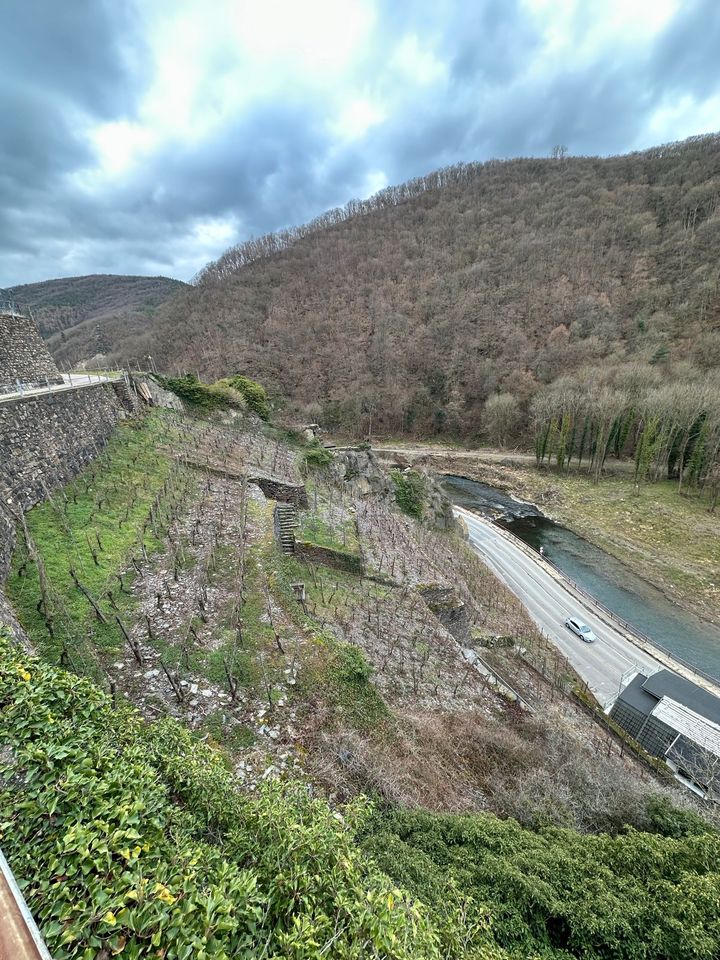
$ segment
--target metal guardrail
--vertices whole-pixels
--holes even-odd
[[[663,644],[653,639],[619,616],[611,609],[566,574],[551,560],[546,555],[542,556],[537,551],[499,523],[495,518],[482,515],[483,519],[490,523],[502,535],[535,559],[552,567],[559,577],[577,592],[590,601],[615,623],[627,633],[661,652],[679,664],[715,686],[720,683],[720,678],[708,673],[685,659]]]
[[[710,674],[688,661],[671,649],[638,629],[632,624],[622,618],[610,608],[562,571],[555,563],[545,555],[542,560],[552,566],[555,571],[579,593],[591,601],[627,632],[661,651],[679,663],[705,679],[715,684],[720,683],[720,677]]]
[[[0,959],[5,960],[53,960],[29,910],[7,861],[0,850]]]
[[[12,316],[25,317],[29,316],[29,313],[23,310],[12,298],[2,297],[0,300],[0,313],[8,314]]]

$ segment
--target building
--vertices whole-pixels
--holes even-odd
[[[20,391],[24,388],[38,387],[62,383],[63,379],[42,338],[30,311],[22,309],[5,290],[0,290],[0,393]]]
[[[623,689],[610,710],[610,717],[639,743],[648,753],[665,761],[679,779],[694,792],[711,799],[720,799],[720,698],[669,670],[661,670],[649,677],[637,672]]]

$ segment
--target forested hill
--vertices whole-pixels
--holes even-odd
[[[58,360],[72,363],[126,347],[131,350],[132,338],[145,329],[159,306],[185,285],[179,281],[164,277],[105,275],[91,275],[57,279],[14,287],[11,292],[18,302],[31,309],[50,348]]]
[[[202,272],[196,284],[159,311],[151,348],[167,367],[185,366],[209,378],[235,370],[248,373],[305,408],[307,415],[351,429],[385,432],[478,431],[486,399],[499,392],[513,394],[523,413],[540,387],[569,372],[613,382],[633,360],[658,381],[688,379],[720,365],[720,135],[711,135],[624,156],[521,159],[451,167],[328,214],[308,226],[234,247]]]

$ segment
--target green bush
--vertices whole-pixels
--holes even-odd
[[[324,468],[332,462],[333,456],[331,452],[319,444],[311,446],[303,452],[303,459],[308,466],[318,468]]]
[[[204,412],[211,412],[215,410],[232,408],[245,409],[245,402],[241,393],[231,388],[229,384],[222,382],[210,385],[202,382],[191,372],[181,377],[174,378],[168,377],[157,377],[164,388],[174,393],[189,405]]]
[[[720,837],[708,829],[676,839],[630,829],[618,836],[582,835],[567,829],[526,830],[513,820],[502,821],[491,815],[452,816],[400,810],[376,814],[367,824],[363,847],[394,880],[422,899],[435,914],[436,923],[442,928],[443,918],[460,911],[471,917],[476,912],[490,917],[494,940],[514,957],[581,958],[588,960],[706,959],[720,956]],[[483,927],[469,936],[482,942],[486,934]]]
[[[427,495],[427,486],[425,477],[419,472],[415,470],[392,470],[391,475],[395,488],[395,499],[402,511],[418,519],[422,516]]]
[[[0,637],[0,842],[55,960],[106,956],[186,958],[352,958],[440,958],[438,939],[418,907],[369,863],[352,838],[368,814],[362,801],[336,814],[301,783],[265,785],[255,796],[237,794],[220,755],[171,718],[149,725],[127,706],[114,709],[111,700],[89,682],[21,653]]]
[[[218,381],[219,385],[232,388],[240,393],[245,400],[248,408],[256,413],[262,420],[269,421],[271,412],[267,393],[262,385],[240,374]]]

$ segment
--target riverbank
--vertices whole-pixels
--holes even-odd
[[[580,474],[562,476],[529,469],[501,468],[513,493],[527,496],[548,515],[565,525],[629,566],[642,577],[661,589],[669,598],[707,620],[716,623],[720,622],[720,517],[709,514],[705,503],[692,496],[680,496],[673,482],[636,485],[630,477],[610,476],[597,485]]]
[[[619,470],[595,484],[582,473],[558,474],[549,469],[538,470],[530,458],[522,463],[513,453],[504,460],[497,452],[457,456],[454,450],[436,450],[421,459],[428,469],[460,475],[500,488],[537,505],[541,511],[632,568],[638,575],[660,589],[667,597],[685,609],[715,624],[720,623],[720,514],[710,515],[705,502],[692,495],[679,495],[675,483],[640,484],[637,489],[630,473]]]

